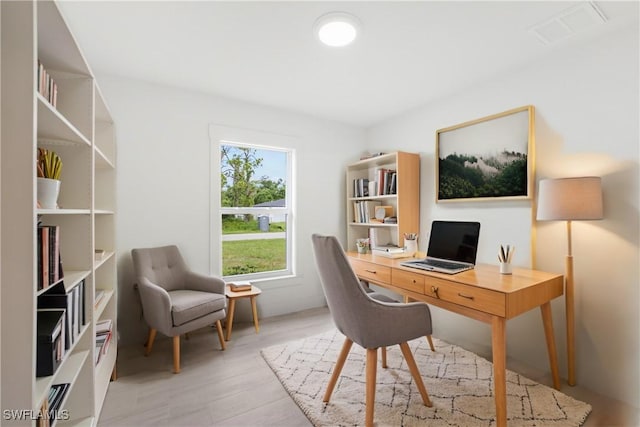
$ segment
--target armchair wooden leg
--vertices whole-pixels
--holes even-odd
[[[219,340],[223,351],[226,349],[224,336],[222,330],[222,326],[220,320],[216,321],[216,327]]]
[[[345,362],[353,343],[353,341],[346,337],[341,350],[341,351],[334,367],[333,372],[328,384],[323,400],[324,403],[329,402],[331,395],[339,377]]]
[[[180,337],[181,336],[177,335],[173,337],[173,352],[174,372],[175,374],[180,373]]]
[[[414,358],[411,352],[409,345],[405,342],[400,344],[400,347],[407,364],[418,389],[421,395],[423,402],[427,407],[431,407],[432,405],[422,379]]]
[[[426,338],[429,344],[430,348],[432,352],[435,352],[435,348],[433,343],[431,335],[426,335]]]
[[[366,392],[365,394],[366,404],[365,427],[372,427],[374,418],[375,396],[377,365],[377,349],[367,349],[366,364]]]
[[[156,329],[150,328],[148,337],[147,341],[145,345],[146,347],[145,352],[145,356],[148,356],[151,352],[156,335],[157,331]]]
[[[387,368],[387,348],[383,346],[382,348],[381,346],[381,364],[382,368]]]

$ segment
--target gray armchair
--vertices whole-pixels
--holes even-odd
[[[431,334],[431,317],[428,305],[420,302],[404,303],[386,302],[370,298],[361,286],[357,277],[352,269],[342,248],[335,237],[313,234],[312,240],[316,263],[327,302],[336,327],[346,338],[330,379],[323,400],[328,403],[350,350],[354,342],[366,349],[366,387],[365,396],[366,404],[365,423],[367,427],[373,426],[377,361],[377,348],[398,344],[400,348],[425,405],[432,406],[428,395],[407,341]]]
[[[145,354],[150,354],[157,331],[167,336],[173,337],[173,351],[174,373],[180,373],[180,335],[215,323],[222,350],[226,349],[220,320],[225,318],[226,299],[225,294],[225,282],[220,278],[201,275],[189,270],[176,246],[164,246],[166,247],[132,249],[132,257],[145,320],[150,328]]]

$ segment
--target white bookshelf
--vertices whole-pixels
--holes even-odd
[[[71,385],[61,408],[69,415],[69,419],[54,421],[55,426],[79,425],[96,426],[110,380],[114,374],[117,355],[117,280],[115,248],[116,205],[115,200],[116,147],[114,122],[93,75],[55,3],[50,1],[0,2],[2,42],[1,55],[2,147],[0,184],[2,188],[0,203],[2,207],[1,226],[2,267],[0,271],[2,290],[0,325],[3,345],[0,349],[1,410],[31,410],[35,415],[39,411],[52,384],[67,382]],[[70,291],[84,279],[85,324],[53,375],[36,378],[37,324],[37,300],[52,288],[37,290],[37,225],[39,218],[43,224],[60,226],[60,250],[64,272],[64,287]],[[54,150],[63,161],[58,209],[38,209],[37,204],[35,159],[38,147]],[[105,355],[95,364],[95,324],[101,319],[113,319],[113,338]],[[57,106],[53,106],[37,90],[37,66],[39,60],[58,85]],[[35,419],[12,420],[3,418],[2,425],[35,425]],[[105,290],[105,296],[98,305],[94,305],[95,290]],[[95,259],[94,249],[102,249],[106,252],[100,260]]]
[[[420,179],[420,160],[418,154],[403,152],[394,152],[362,160],[348,165],[346,170],[347,246],[348,251],[356,251],[356,239],[368,238],[371,229],[379,229],[388,231],[392,244],[403,246],[404,242],[404,233],[419,233],[420,215],[419,189]],[[396,194],[372,195],[361,197],[354,197],[354,180],[359,179],[378,180],[378,172],[381,168],[396,171]],[[392,206],[393,215],[397,217],[397,224],[393,224],[374,222],[355,222],[356,212],[354,202],[376,201],[385,206]]]

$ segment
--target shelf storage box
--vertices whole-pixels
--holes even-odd
[[[65,352],[65,309],[39,309],[37,313],[37,345],[36,376],[39,377],[53,375],[63,359]]]

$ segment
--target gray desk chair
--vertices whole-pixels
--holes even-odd
[[[328,402],[339,377],[350,350],[354,342],[366,349],[366,389],[365,393],[366,405],[365,423],[367,427],[373,426],[375,397],[377,358],[377,348],[399,344],[400,348],[425,405],[430,407],[432,405],[407,341],[423,336],[431,334],[431,317],[428,305],[419,302],[403,304],[383,302],[370,298],[361,286],[346,257],[336,237],[313,234],[312,240],[316,263],[327,302],[336,327],[346,338],[330,379],[323,400]]]
[[[173,337],[173,351],[174,373],[180,373],[180,335],[215,323],[222,350],[226,349],[220,320],[225,318],[226,312],[225,282],[219,278],[196,274],[188,269],[176,245],[154,248],[132,249],[132,257],[145,320],[150,328],[145,354],[149,356],[158,330],[166,336]]]

